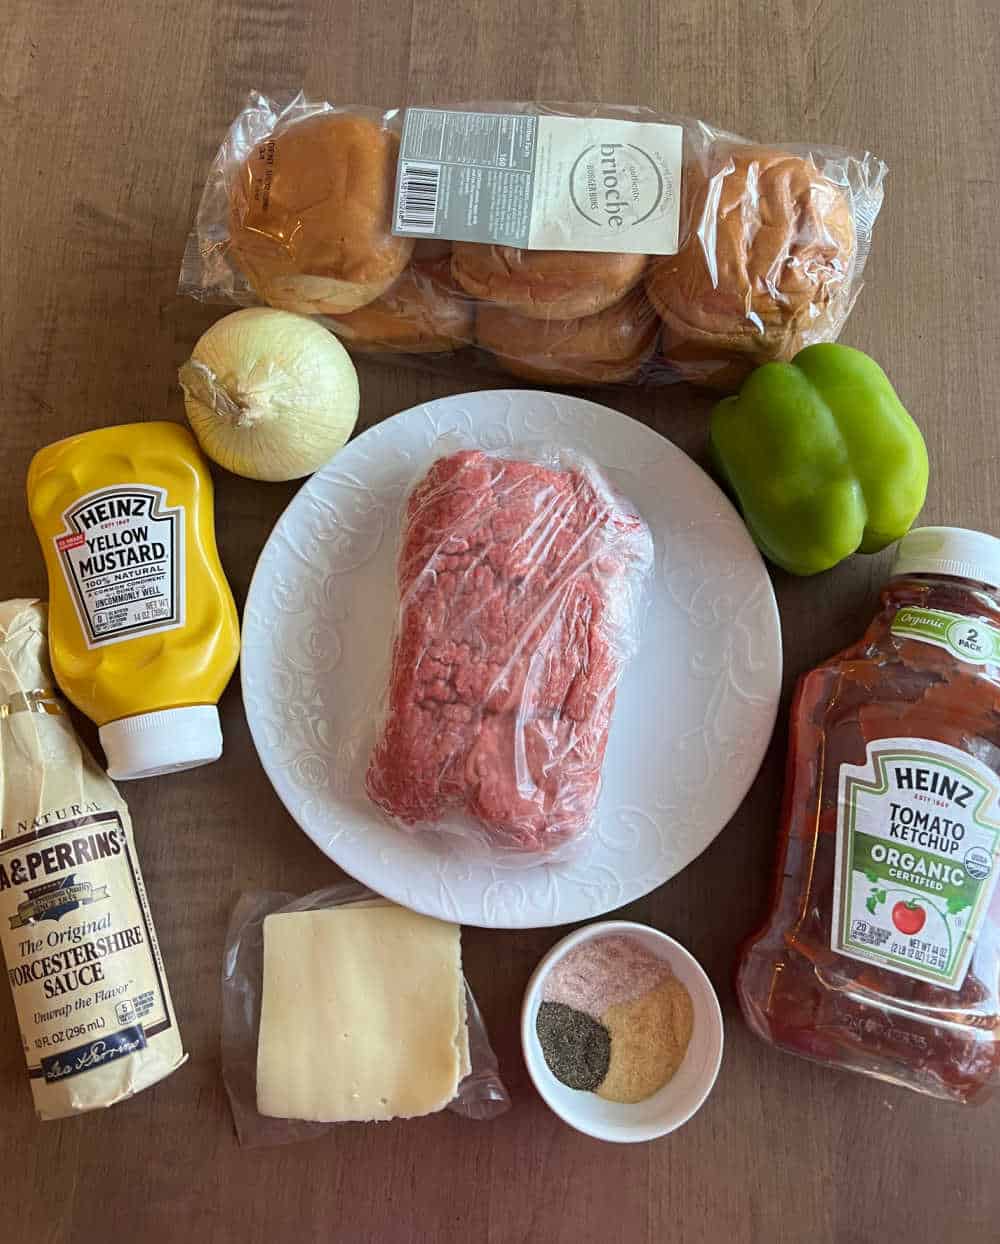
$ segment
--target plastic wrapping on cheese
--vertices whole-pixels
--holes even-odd
[[[440,960],[446,976],[435,995],[450,1012],[443,1040],[411,1030],[394,1032],[414,1014],[434,1029],[433,1000],[413,998],[412,984],[387,948],[395,943],[373,924],[367,938],[349,935],[356,914],[375,908],[393,911],[398,934],[407,940],[427,918],[405,911],[354,882],[343,882],[301,897],[273,890],[242,893],[232,913],[226,937],[222,978],[221,1066],[239,1142],[246,1147],[276,1146],[321,1136],[337,1125],[324,1119],[358,1120],[419,1115],[442,1106],[455,1115],[473,1121],[490,1121],[511,1107],[481,1014],[460,968]],[[446,1088],[437,1100],[427,1100],[433,1089],[421,1074],[425,1056],[434,1051],[439,1059],[450,1035],[460,1039]],[[349,1109],[330,1109],[331,1099],[360,1073],[369,1089],[365,1100],[363,1083],[355,1083]],[[347,916],[346,935],[338,953],[330,954],[330,935],[342,929],[328,920],[337,913]],[[445,947],[450,935],[440,921],[427,921]],[[271,938],[270,955],[265,923],[273,918],[272,930],[285,928],[286,937]],[[370,1028],[357,1026],[358,1012],[370,1011]],[[451,954],[460,961],[456,928]],[[298,924],[302,937],[286,936]],[[386,1058],[380,1062],[377,1034]],[[338,1041],[331,1041],[331,1026],[335,1027]],[[306,962],[295,962],[305,952]]]
[[[439,830],[486,842],[492,850],[533,860],[552,858],[577,844],[593,820],[618,683],[638,644],[640,603],[654,555],[651,533],[631,504],[613,492],[593,464],[555,452],[530,460],[464,449],[441,456],[413,489],[406,505],[398,567],[399,609],[383,723],[370,759],[366,782],[368,796],[403,829]]]

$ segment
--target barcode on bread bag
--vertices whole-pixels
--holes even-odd
[[[403,161],[401,165],[400,181],[397,202],[397,229],[418,232],[433,233],[436,226],[441,165]]]

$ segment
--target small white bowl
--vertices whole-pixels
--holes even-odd
[[[533,1083],[550,1109],[573,1128],[597,1139],[621,1143],[643,1142],[668,1134],[685,1124],[703,1104],[717,1079],[723,1053],[723,1020],[717,996],[705,970],[683,946],[655,928],[627,921],[606,921],[585,926],[559,941],[540,961],[527,985],[522,1008],[521,1033],[524,1058]],[[632,937],[666,962],[691,996],[693,1007],[692,1037],[682,1063],[670,1081],[648,1099],[634,1104],[610,1102],[591,1092],[575,1090],[563,1085],[548,1068],[537,1036],[536,1023],[546,975],[565,954],[587,940],[614,935]]]

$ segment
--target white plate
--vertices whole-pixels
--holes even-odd
[[[760,765],[773,728],[781,680],[780,630],[775,599],[764,565],[735,510],[711,479],[679,449],[644,425],[595,403],[563,394],[503,390],[454,396],[408,410],[364,432],[305,484],[281,517],[262,552],[248,595],[243,626],[242,685],[248,721],[264,768],[287,809],[322,851],[349,873],[385,896],[429,915],[484,927],[536,927],[589,919],[636,899],[675,875],[708,846],[737,809]],[[363,792],[363,765],[344,760],[368,745],[356,723],[370,727],[388,664],[396,602],[394,570],[404,492],[441,451],[436,441],[448,432],[486,449],[507,450],[542,440],[581,452],[601,465],[615,486],[636,504],[653,531],[657,563],[639,654],[622,677],[606,754],[602,790],[591,842],[575,861],[515,870],[466,856],[448,836],[406,834],[385,821]]]

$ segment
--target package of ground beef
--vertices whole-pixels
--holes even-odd
[[[654,559],[650,530],[628,500],[615,494],[592,464],[554,452],[530,460],[463,449],[439,458],[412,490],[405,509],[398,567],[399,608],[384,718],[366,773],[367,795],[403,829],[435,829],[487,841],[492,849],[538,860],[550,859],[578,843],[594,817],[617,684],[638,643],[640,600]]]

